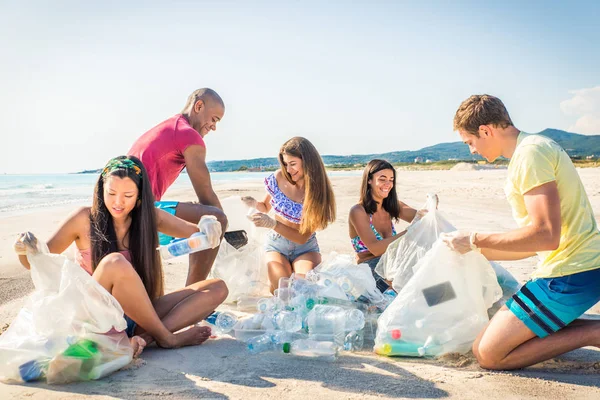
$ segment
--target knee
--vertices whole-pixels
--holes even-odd
[[[102,258],[96,269],[99,269],[106,273],[109,273],[119,275],[123,275],[135,272],[134,268],[131,264],[122,254],[118,253],[111,253]]]
[[[224,302],[229,294],[229,292],[228,288],[226,284],[223,280],[218,280],[215,283],[214,292],[215,290],[215,298],[218,302],[220,304]]]
[[[476,358],[478,363],[482,368],[490,370],[502,370],[502,358],[488,346],[483,345],[477,341],[473,345],[473,353]]]

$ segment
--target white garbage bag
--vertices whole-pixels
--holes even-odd
[[[425,216],[418,221],[414,223],[406,234],[389,245],[386,251],[382,256],[376,267],[375,272],[387,280],[391,280],[393,288],[398,292],[402,289],[413,275],[413,270],[418,261],[429,251],[442,232],[451,232],[456,230],[440,211],[436,209],[437,205],[437,195],[427,195],[426,205],[423,207],[429,211]]]
[[[45,252],[27,255],[31,266],[31,275],[35,289],[8,329],[0,337],[0,382],[20,382],[46,379],[48,383],[64,383],[74,381],[99,379],[131,363],[133,351],[125,331],[127,326],[121,306],[112,295],[108,292],[81,267],[64,256],[49,253]]]
[[[440,239],[416,265],[414,275],[380,317],[378,321],[378,328],[374,349],[378,354],[412,356],[437,356],[450,352],[464,353],[470,350],[473,341],[488,321],[487,311],[503,294],[490,263],[479,252],[472,252],[462,255],[449,249]]]

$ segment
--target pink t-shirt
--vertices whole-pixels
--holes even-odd
[[[185,166],[184,152],[190,145],[200,145],[205,147],[205,143],[199,133],[192,128],[188,122],[180,113],[151,129],[139,138],[133,145],[127,154],[139,158],[147,170],[155,200],[159,201],[169,187],[177,178]]]

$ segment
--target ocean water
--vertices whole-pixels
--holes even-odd
[[[0,175],[0,217],[30,212],[49,207],[71,204],[75,206],[91,204],[94,187],[98,178],[98,174],[37,174],[35,175]],[[222,173],[211,173],[211,180],[215,183],[222,183],[234,181],[260,181],[271,172],[224,172]],[[192,188],[191,184],[187,175],[183,173],[174,183],[172,187],[177,188]],[[355,176],[360,175],[361,171],[330,171],[329,176]]]

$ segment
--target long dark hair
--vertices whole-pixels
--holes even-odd
[[[300,158],[303,163],[303,170],[305,185],[305,194],[303,204],[302,216],[299,231],[302,234],[326,228],[328,224],[333,223],[336,218],[336,206],[335,199],[331,183],[327,175],[323,161],[317,150],[310,141],[302,137],[293,137],[284,143],[281,148],[278,156],[282,173],[286,180],[292,185],[296,184],[288,173],[283,158],[284,154]]]
[[[138,199],[136,205],[130,214],[131,220],[129,231],[129,250],[133,266],[140,277],[150,298],[155,299],[164,293],[163,273],[159,256],[157,251],[158,241],[156,217],[154,205],[154,199],[146,171],[142,163],[138,158],[131,156],[120,156],[110,160],[100,176],[95,187],[92,207],[90,216],[91,226],[90,234],[92,254],[92,269],[95,270],[102,258],[111,253],[118,252],[117,238],[112,217],[104,202],[104,184],[111,175],[121,178],[129,177],[138,187]]]
[[[400,209],[396,189],[396,172],[394,167],[387,161],[378,159],[374,159],[368,162],[363,172],[361,187],[360,203],[368,214],[372,214],[376,212],[377,208],[377,202],[373,199],[369,182],[373,177],[374,174],[382,170],[389,169],[393,171],[393,185],[387,197],[383,199],[382,206],[383,209],[388,212],[391,218],[396,221],[400,218]]]

